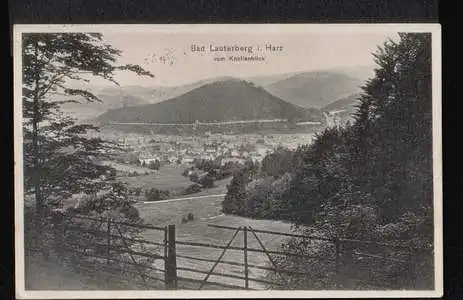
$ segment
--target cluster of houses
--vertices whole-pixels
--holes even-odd
[[[213,143],[205,144],[201,147],[194,147],[186,145],[178,145],[178,147],[154,147],[154,150],[141,152],[139,156],[139,161],[141,165],[147,165],[157,160],[164,163],[173,164],[184,164],[193,163],[195,159],[213,160],[215,161],[219,160],[220,164],[224,165],[228,162],[243,162],[250,159],[254,161],[261,161],[269,151],[271,150],[264,146],[260,147],[252,147],[242,144],[238,146],[224,142],[222,143]]]
[[[230,136],[224,137],[219,135],[214,137],[209,136],[204,139],[184,139],[180,141],[152,140],[148,151],[141,152],[139,158],[140,164],[148,164],[152,161],[158,160],[163,163],[174,164],[183,164],[192,163],[196,159],[212,160],[224,165],[229,162],[236,162],[243,163],[248,160],[257,161],[262,161],[266,155],[270,153],[279,146],[293,149],[302,144],[306,144],[311,142],[312,137],[307,135],[299,136],[290,136],[286,135],[278,136],[260,137],[244,138],[241,136]]]
[[[185,164],[192,163],[196,159],[212,160],[219,162],[223,165],[229,162],[238,162],[242,163],[248,160],[257,161],[262,161],[267,154],[273,152],[275,148],[282,147],[293,149],[302,144],[311,143],[312,135],[308,134],[300,134],[260,135],[241,135],[209,134],[211,133],[201,136],[152,135],[152,136],[131,134],[113,136],[113,141],[116,141],[119,147],[138,154],[138,161],[140,165],[148,165],[157,161],[163,164]]]

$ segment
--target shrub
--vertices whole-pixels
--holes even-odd
[[[184,192],[185,195],[196,193],[201,191],[202,190],[200,185],[196,183],[194,184],[193,184],[186,188]]]
[[[206,188],[210,188],[214,187],[214,181],[213,177],[209,174],[207,174],[199,179],[198,183],[202,185],[202,186]]]
[[[160,190],[155,188],[151,188],[150,190],[145,191],[146,202],[147,201],[157,201],[166,199],[170,196],[170,192],[167,190]]]
[[[187,217],[188,219],[188,221],[193,221],[194,219],[194,214],[192,213],[188,213]]]
[[[189,177],[190,181],[194,182],[198,182],[199,181],[199,177],[197,173],[196,172],[192,173]]]

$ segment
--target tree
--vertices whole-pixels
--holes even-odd
[[[184,192],[185,195],[196,193],[201,191],[201,186],[199,184],[195,183],[191,185],[186,188]]]
[[[159,170],[160,168],[160,161],[157,159],[156,159],[154,164],[154,168],[155,170]]]
[[[281,148],[277,148],[274,152],[269,154],[265,156],[262,162],[262,167],[261,172],[263,176],[274,176],[275,178],[282,175],[287,172],[291,171],[291,164],[293,157],[293,152],[287,149]]]
[[[163,200],[169,197],[169,191],[165,190],[159,190],[155,188],[151,188],[150,190],[146,190],[145,192],[145,196],[147,201],[154,201]]]
[[[194,182],[198,182],[199,178],[198,171],[194,171],[196,172],[191,173],[189,176],[190,181]]]
[[[208,173],[200,178],[198,183],[202,185],[202,186],[206,188],[210,188],[214,187],[214,180],[212,176]]]
[[[313,144],[296,155],[299,167],[295,168],[286,203],[290,220],[301,226],[297,230],[307,234],[317,231],[328,237],[373,240],[432,249],[433,241],[433,211],[432,150],[431,35],[427,33],[400,33],[398,41],[387,40],[374,55],[377,66],[374,77],[365,83],[353,124],[344,128],[331,128],[318,135]],[[432,251],[419,259],[427,262],[415,266],[415,285],[411,288],[419,288],[432,285]],[[389,281],[396,276],[397,282],[406,283],[410,273],[399,272],[393,265],[386,265],[379,270]],[[287,255],[278,265],[300,267],[308,270],[312,266],[321,267],[315,263],[302,262]],[[293,241],[285,244],[285,249],[298,253],[311,250],[307,245]],[[323,278],[327,270],[313,270],[313,278],[303,278],[306,286],[311,285],[310,280]],[[316,284],[326,288],[338,283],[328,280]],[[405,255],[406,251],[396,250],[398,254]]]
[[[227,187],[227,191],[222,205],[224,214],[225,213],[242,215],[245,209],[246,190],[245,189],[246,184],[250,181],[249,176],[245,170],[239,170],[234,174],[232,179],[230,183]]]
[[[160,166],[160,164],[159,160],[156,159],[155,161],[150,161],[149,165],[148,163],[148,168],[152,169],[153,170],[159,170]]]
[[[24,146],[24,185],[25,193],[34,195],[36,206],[36,228],[40,231],[45,211],[52,205],[59,205],[59,200],[72,194],[81,192],[94,195],[101,190],[112,190],[110,182],[101,179],[111,168],[95,163],[111,145],[97,138],[90,138],[85,135],[89,130],[98,130],[93,125],[76,125],[73,119],[62,115],[59,109],[62,104],[82,100],[90,102],[101,101],[98,97],[84,88],[72,88],[69,82],[85,84],[93,77],[100,77],[116,84],[114,76],[117,71],[131,71],[141,75],[154,76],[137,65],[117,65],[116,61],[121,52],[104,43],[100,33],[28,33],[22,35],[22,87]]]

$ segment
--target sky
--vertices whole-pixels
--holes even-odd
[[[169,86],[182,85],[204,79],[222,76],[247,77],[303,71],[308,71],[349,67],[375,67],[371,53],[389,37],[396,39],[396,33],[374,32],[360,33],[324,32],[309,32],[285,33],[259,32],[251,31],[244,33],[214,33],[202,31],[194,32],[149,32],[143,31],[103,32],[103,38],[105,42],[122,51],[118,62],[122,64],[129,63],[138,64],[155,75],[155,78],[140,77],[128,72],[117,73],[116,79],[121,85],[162,86]],[[253,53],[241,52],[227,53],[215,51],[211,53],[210,48],[225,45],[244,47],[253,47]],[[263,57],[265,61],[232,61],[228,60],[229,55],[238,56],[256,56]],[[205,52],[192,51],[192,45],[205,46]],[[265,51],[267,45],[272,45],[276,51]],[[225,61],[215,61],[213,57],[225,57]],[[94,81],[94,85],[107,85],[102,81]]]

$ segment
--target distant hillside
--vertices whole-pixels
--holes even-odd
[[[85,100],[81,100],[80,103],[67,103],[61,106],[61,109],[80,121],[87,119],[91,119],[108,110],[113,109],[120,108],[124,106],[138,106],[145,105],[149,103],[143,99],[138,97],[122,93],[118,95],[116,94],[95,94],[103,101],[99,102],[86,102]]]
[[[99,116],[98,120],[101,125],[107,124],[111,121],[120,122],[162,123],[166,124],[175,123],[184,123],[189,124],[197,121],[210,122],[234,121],[264,119],[278,119],[311,120],[319,116],[318,111],[301,108],[286,102],[270,94],[262,88],[245,81],[234,79],[228,79],[203,85],[180,96],[159,103],[135,107],[128,107],[111,110]]]
[[[231,79],[234,79],[231,77],[217,77],[215,78],[205,79],[183,85],[177,86],[155,86],[152,92],[151,103],[156,103],[176,97],[195,89],[201,86],[209,83]]]
[[[360,91],[360,87],[363,83],[363,80],[340,73],[322,71],[318,72],[307,72],[301,73],[271,84],[265,87],[268,92],[286,101],[299,106],[308,108],[311,107],[320,108],[340,98],[356,93]]]
[[[332,111],[342,110],[344,109],[349,110],[353,110],[359,102],[360,93],[356,93],[342,98],[335,101],[323,107],[322,110],[327,112]]]
[[[369,79],[374,77],[374,70],[375,66],[357,66],[355,67],[342,67],[329,69],[325,70],[325,71],[343,74],[347,75],[351,77],[357,78],[363,81],[365,81]]]
[[[203,85],[209,83],[219,80],[224,80],[229,77],[220,77],[210,79],[202,80],[192,83],[180,86],[160,86],[146,87],[133,85],[129,86],[119,86],[113,85],[104,87],[92,86],[86,88],[92,92],[102,100],[101,102],[88,103],[84,101],[81,103],[69,103],[62,106],[62,108],[65,112],[69,113],[80,121],[91,122],[99,115],[111,109],[116,109],[125,106],[138,106],[156,103],[179,96]],[[62,97],[55,100],[68,100]]]
[[[320,108],[329,103],[357,92],[357,88],[371,71],[367,68],[358,67],[347,69],[335,69],[327,71],[307,72],[295,72],[247,77],[242,79],[263,87],[277,97],[283,100],[305,108],[315,107]],[[96,117],[110,109],[115,109],[123,107],[124,103],[128,106],[139,106],[158,103],[170,99],[176,98],[205,85],[216,82],[230,80],[241,80],[228,76],[217,77],[205,79],[179,86],[165,86],[155,85],[148,87],[135,85],[123,86],[111,85],[103,87],[90,85],[85,88],[94,93],[102,99],[103,103],[66,104],[61,108],[81,121],[93,122]],[[358,80],[356,76],[360,76]]]
[[[244,80],[253,82],[255,84],[260,86],[265,87],[272,84],[277,82],[288,78],[297,74],[299,73],[297,72],[293,72],[291,73],[287,73],[270,75],[266,75],[249,77],[243,78]]]

